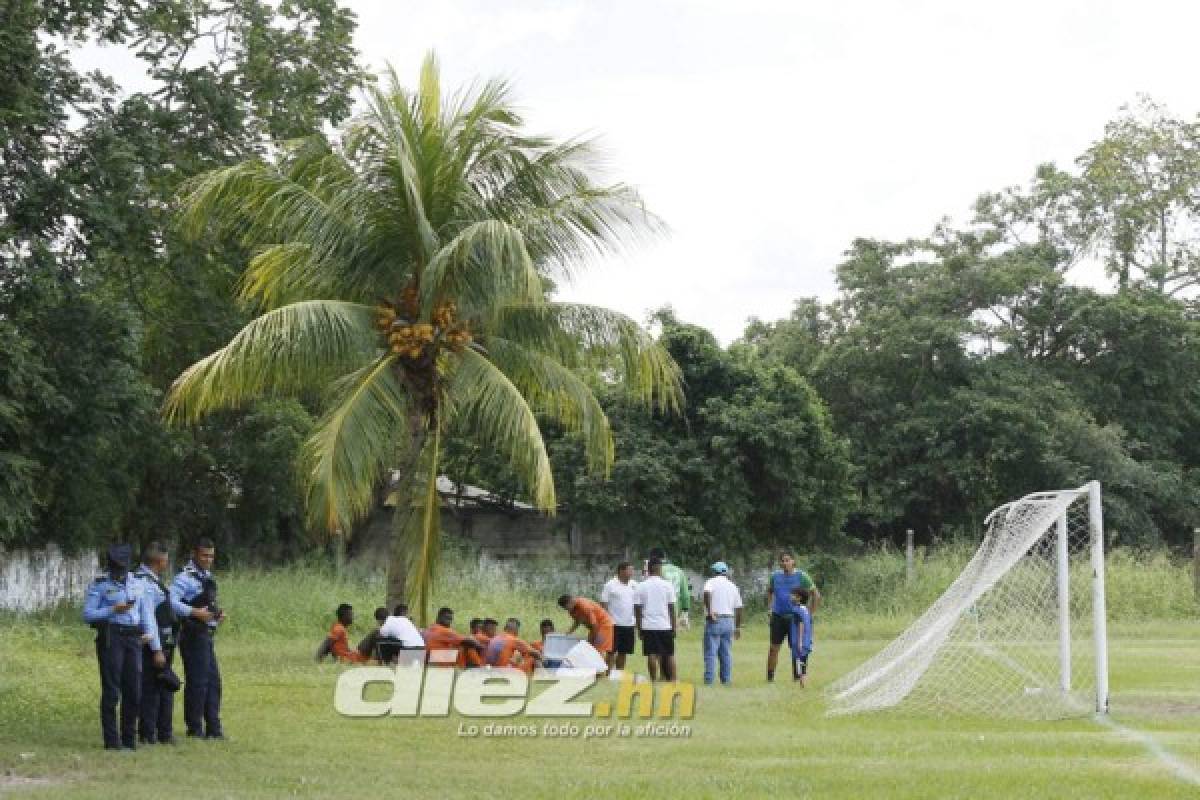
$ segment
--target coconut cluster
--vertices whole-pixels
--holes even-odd
[[[414,361],[420,359],[427,351],[440,344],[458,353],[473,341],[467,322],[457,320],[457,307],[452,301],[443,302],[434,309],[431,323],[409,321],[416,316],[416,291],[407,288],[401,299],[400,311],[390,303],[381,304],[376,310],[376,325],[385,337],[390,350],[403,358]]]

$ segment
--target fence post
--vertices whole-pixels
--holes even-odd
[[[906,530],[906,547],[905,552],[906,574],[906,582],[911,583],[914,577],[915,570],[914,553],[914,532],[911,528]]]
[[[1109,709],[1109,690],[1105,572],[1105,547],[1101,487],[1099,481],[1093,481],[1088,484],[1089,527],[1091,551],[1093,602],[1093,631],[1096,689],[1096,713],[1107,714]]]
[[[1200,601],[1200,527],[1193,529],[1193,568],[1194,590],[1197,601]]]

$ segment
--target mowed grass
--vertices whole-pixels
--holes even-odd
[[[0,619],[0,791],[22,796],[98,798],[225,797],[631,797],[821,797],[825,798],[1198,797],[1200,788],[1173,775],[1146,747],[1086,718],[1049,722],[957,717],[941,719],[892,713],[840,718],[826,718],[822,687],[880,648],[904,620],[826,619],[819,626],[810,689],[764,679],[766,627],[757,616],[735,648],[734,687],[699,687],[688,738],[629,738],[459,737],[460,717],[345,719],[333,709],[334,684],[343,667],[313,664],[311,656],[337,601],[353,602],[364,620],[379,589],[374,579],[336,581],[300,570],[231,575],[221,584],[230,622],[217,641],[225,683],[224,718],[230,741],[213,743],[182,740],[178,748],[144,747],[134,754],[108,754],[100,748],[97,678],[90,633],[72,608],[34,617]],[[1114,720],[1147,734],[1194,770],[1200,771],[1200,622],[1147,620],[1113,625],[1111,651]],[[503,617],[514,611],[530,629],[544,615],[565,627],[566,617],[546,599],[507,589],[451,584],[442,593],[463,619],[475,614]],[[701,682],[700,632],[683,633],[678,643],[682,679]],[[615,690],[607,683],[592,690],[594,699],[611,699]],[[553,720],[517,717],[498,722],[542,725]],[[176,729],[183,734],[181,697],[176,706]],[[644,659],[636,655],[631,664],[643,671]]]

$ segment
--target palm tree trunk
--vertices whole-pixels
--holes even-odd
[[[425,482],[420,470],[421,454],[424,448],[427,433],[424,417],[419,413],[409,413],[408,430],[401,460],[397,465],[398,479],[395,486],[395,501],[389,546],[386,607],[391,611],[397,604],[410,602],[407,596],[409,569],[409,554],[405,543],[412,541],[411,532],[420,527],[422,518],[421,500]]]

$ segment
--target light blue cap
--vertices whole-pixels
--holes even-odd
[[[728,565],[723,561],[718,561],[711,565],[710,569],[717,574],[726,574],[729,570]]]

